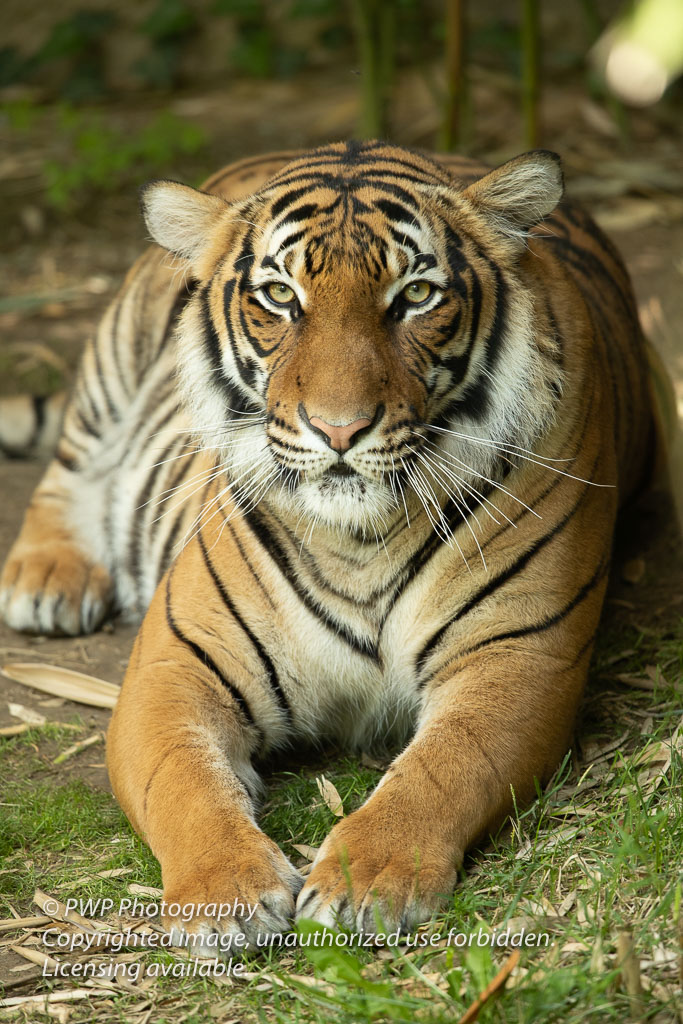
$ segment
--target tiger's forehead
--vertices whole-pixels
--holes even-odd
[[[279,270],[314,277],[336,265],[368,272],[377,280],[386,272],[396,275],[436,265],[439,247],[439,232],[420,188],[407,189],[404,184],[398,184],[389,177],[373,179],[357,173],[350,175],[312,177],[306,184],[300,183],[284,188],[278,183],[262,193],[259,214],[261,234],[254,248],[256,259],[254,268]],[[427,189],[431,183],[415,183]]]

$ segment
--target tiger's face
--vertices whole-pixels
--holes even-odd
[[[301,519],[373,537],[395,517],[421,506],[437,529],[444,499],[456,492],[463,498],[492,471],[495,444],[528,446],[551,415],[558,366],[547,367],[535,341],[531,299],[517,271],[523,232],[554,207],[562,192],[556,161],[550,154],[528,154],[463,190],[432,160],[394,147],[363,144],[328,146],[290,164],[253,197],[230,208],[223,200],[169,183],[152,184],[144,195],[148,226],[156,240],[189,261],[198,284],[179,324],[179,379],[205,444],[215,449],[232,482],[232,492],[244,508],[260,501],[273,502]]]

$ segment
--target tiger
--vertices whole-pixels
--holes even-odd
[[[379,141],[352,141],[240,160],[195,189],[167,179],[142,188],[142,214],[154,244],[137,261],[84,352],[55,455],[36,491],[2,574],[0,606],[6,622],[17,630],[74,635],[96,629],[111,612],[143,617],[107,737],[107,765],[115,798],[161,864],[165,903],[196,908],[184,925],[167,913],[165,925],[213,956],[215,939],[242,934],[250,944],[272,941],[302,919],[363,932],[413,928],[437,914],[453,893],[466,850],[491,832],[553,775],[570,742],[603,604],[617,510],[647,479],[657,441],[644,343],[628,273],[614,247],[583,210],[565,198],[560,157],[535,149],[492,169],[459,155],[430,154]],[[356,750],[390,750],[394,759],[363,805],[337,822],[317,852],[306,879],[257,824],[264,758],[332,742]],[[237,909],[227,917],[215,910],[228,901]]]

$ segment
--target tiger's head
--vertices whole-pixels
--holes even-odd
[[[532,295],[519,269],[528,229],[550,213],[563,195],[559,158],[546,151],[528,152],[465,186],[425,155],[380,143],[348,143],[320,148],[291,162],[248,199],[235,203],[170,181],[153,182],[142,191],[143,211],[153,239],[184,261],[197,285],[180,319],[178,333],[179,382],[199,434],[226,468],[240,503],[275,502],[306,520],[369,535],[412,504],[421,505],[437,529],[445,496],[475,490],[495,469],[496,445],[529,447],[550,422],[561,383],[557,362],[548,361],[539,348]]]

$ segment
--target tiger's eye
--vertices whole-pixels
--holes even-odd
[[[292,288],[281,282],[275,282],[266,286],[265,290],[269,298],[274,302],[278,304],[288,304],[295,298],[295,294]]]
[[[418,305],[424,303],[431,295],[433,291],[433,286],[427,281],[415,281],[408,285],[403,290],[402,295],[409,303]]]

